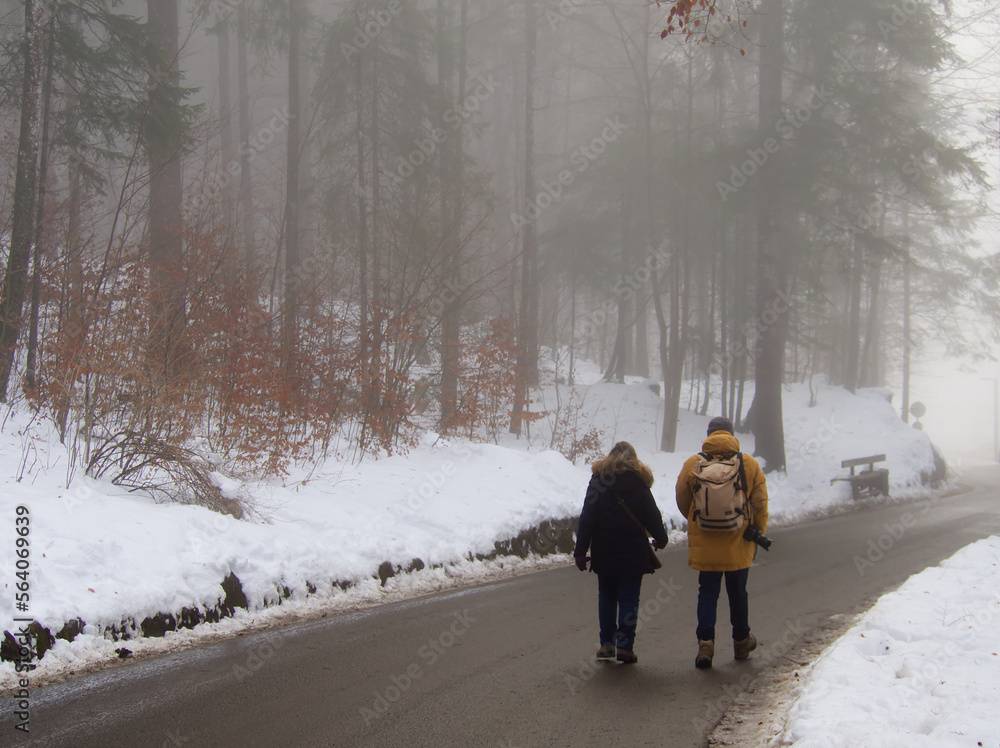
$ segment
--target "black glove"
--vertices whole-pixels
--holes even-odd
[[[581,571],[587,571],[587,563],[591,560],[589,556],[574,556],[574,560],[578,569]]]
[[[654,550],[659,550],[667,546],[665,544],[662,546],[659,545],[658,541],[654,538],[655,539],[651,539],[650,543]]]

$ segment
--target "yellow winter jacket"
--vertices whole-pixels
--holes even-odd
[[[695,479],[694,468],[702,458],[696,455],[689,458],[684,464],[676,485],[676,502],[679,510],[688,520],[689,566],[697,571],[735,571],[750,567],[754,559],[757,545],[743,539],[742,532],[705,532],[692,520]],[[766,533],[768,520],[768,500],[765,476],[757,461],[749,455],[744,455],[743,459],[749,494],[750,520]],[[739,441],[726,431],[714,431],[703,443],[702,451],[709,455],[726,455],[741,451]]]

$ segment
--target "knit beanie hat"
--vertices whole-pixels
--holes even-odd
[[[726,431],[734,435],[734,427],[732,422],[730,419],[723,416],[719,416],[712,418],[708,425],[707,433],[710,435],[716,431]]]

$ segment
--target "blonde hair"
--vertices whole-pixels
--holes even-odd
[[[592,472],[605,480],[609,479],[616,473],[626,471],[635,472],[647,488],[652,486],[654,479],[651,469],[639,460],[635,449],[629,442],[621,441],[614,445],[608,455],[595,461],[592,465]]]

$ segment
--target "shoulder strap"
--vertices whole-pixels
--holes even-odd
[[[746,476],[742,451],[739,454],[739,474],[744,493],[747,519],[752,522],[753,507],[750,496],[750,490]]]
[[[619,494],[615,493],[614,495],[619,505],[621,506],[631,519],[639,528],[642,532],[644,537],[648,536],[646,529],[627,506],[622,498]]]

